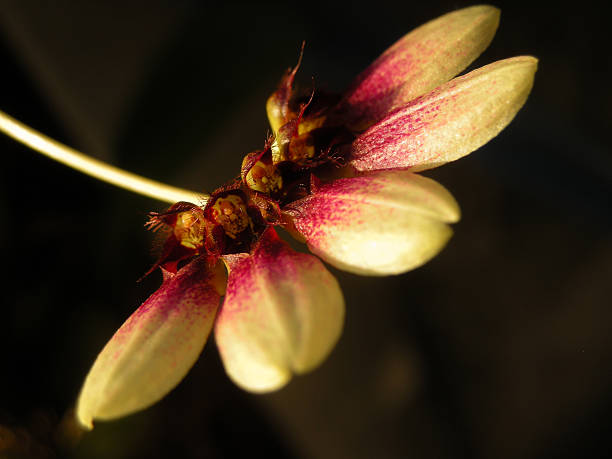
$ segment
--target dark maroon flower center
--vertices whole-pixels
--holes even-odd
[[[149,272],[159,266],[175,272],[181,264],[201,254],[217,256],[235,253],[249,253],[269,225],[289,226],[283,214],[284,207],[311,194],[316,183],[342,176],[342,168],[345,164],[347,147],[355,139],[355,134],[342,124],[334,109],[339,98],[324,94],[301,95],[293,90],[293,81],[297,67],[285,75],[278,88],[270,97],[267,104],[268,113],[272,126],[279,126],[275,136],[269,139],[262,150],[249,153],[243,158],[240,176],[213,191],[204,207],[184,202],[176,203],[163,213],[151,213],[147,226],[154,230],[163,228],[168,234],[159,259]]]

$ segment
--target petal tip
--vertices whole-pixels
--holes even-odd
[[[519,58],[527,64],[529,64],[534,67],[533,68],[534,72],[536,71],[539,63],[539,59],[537,57],[529,55],[525,55],[523,56],[518,56],[518,58]]]
[[[482,42],[485,49],[493,38],[500,22],[501,10],[497,7],[487,4],[481,4],[457,10],[453,13],[449,13],[449,16],[454,15],[468,21],[473,21],[473,24],[478,26],[478,30],[481,35]]]
[[[490,31],[491,37],[490,35],[489,43],[491,42],[499,26],[501,14],[501,10],[495,6],[489,5],[478,5],[474,7],[474,8],[478,15],[482,16],[482,22],[487,24],[486,25]]]
[[[501,9],[493,5],[487,4],[480,4],[463,8],[456,11],[456,13],[461,13],[472,16],[476,17],[480,16],[485,18],[488,20],[498,23],[500,18],[501,13]]]
[[[247,383],[242,375],[233,376],[226,366],[226,371],[231,380],[240,388],[248,392],[256,394],[264,394],[274,392],[280,390],[288,384],[292,377],[291,373],[288,370],[279,368],[278,378],[270,381],[263,382],[255,378]]]
[[[452,199],[448,204],[447,214],[445,222],[450,224],[459,222],[461,218],[461,210],[459,205],[457,201],[451,195]]]
[[[89,411],[83,407],[83,403],[80,396],[75,415],[77,421],[79,426],[88,431],[92,431],[94,426],[93,423],[93,417]]]
[[[499,17],[501,13],[501,9],[493,5],[487,4],[481,4],[477,5],[474,5],[470,7],[467,7],[463,10],[468,11],[472,11],[476,14],[480,14],[489,15],[492,17],[500,18]]]

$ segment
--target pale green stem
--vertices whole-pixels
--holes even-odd
[[[163,202],[172,203],[180,201],[186,201],[203,205],[208,196],[202,193],[178,188],[143,177],[131,173],[90,157],[78,151],[60,143],[38,132],[6,114],[0,110],[0,130],[14,139],[47,156],[81,172],[103,181],[136,193],[156,199]]]

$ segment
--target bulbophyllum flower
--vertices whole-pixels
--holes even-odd
[[[160,268],[164,276],[162,285],[121,327],[98,356],[86,379],[77,404],[77,418],[88,428],[94,419],[113,419],[148,407],[166,394],[188,373],[212,330],[226,370],[233,382],[251,392],[267,392],[284,386],[294,374],[312,370],[328,356],[341,334],[344,316],[344,301],[337,281],[317,257],[342,270],[365,275],[401,274],[428,261],[442,249],[452,234],[449,224],[459,221],[459,207],[450,193],[440,184],[416,173],[468,155],[500,132],[523,105],[532,86],[537,63],[534,57],[521,56],[496,62],[455,78],[489,45],[499,22],[499,10],[489,6],[475,6],[450,13],[422,26],[403,37],[360,74],[341,97],[312,91],[302,93],[293,88],[298,65],[287,73],[266,104],[273,135],[262,150],[245,155],[238,177],[213,192],[204,205],[180,201],[161,213],[151,213],[149,228],[165,231],[166,241],[154,269]],[[274,227],[280,227],[307,244],[313,255],[297,252],[280,239]]]

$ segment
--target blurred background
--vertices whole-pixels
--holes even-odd
[[[502,4],[501,26],[491,46],[470,68],[515,55],[532,54],[541,59],[535,87],[524,109],[501,135],[469,157],[427,173],[453,192],[464,214],[448,247],[425,267],[398,277],[364,278],[332,270],[340,280],[348,304],[344,334],[329,359],[316,372],[296,378],[280,392],[256,396],[240,391],[225,375],[213,342],[178,388],[152,408],[114,423],[100,423],[74,446],[57,446],[57,427],[74,402],[83,379],[98,352],[126,317],[160,284],[157,273],[137,284],[136,280],[152,265],[151,236],[143,228],[147,211],[163,209],[162,204],[95,181],[0,136],[0,245],[3,261],[0,343],[0,457],[51,458],[230,458],[256,454],[285,458],[577,458],[612,457],[612,234],[611,69],[607,17],[586,2],[551,9],[517,1]],[[0,0],[0,109],[52,137],[125,169],[182,187],[211,190],[236,174],[243,154],[262,147],[268,128],[263,104],[286,68],[295,64],[302,39],[307,45],[299,79],[338,92],[388,46],[417,25],[473,2],[454,1],[406,2],[377,1],[215,4],[193,1],[62,1]]]

